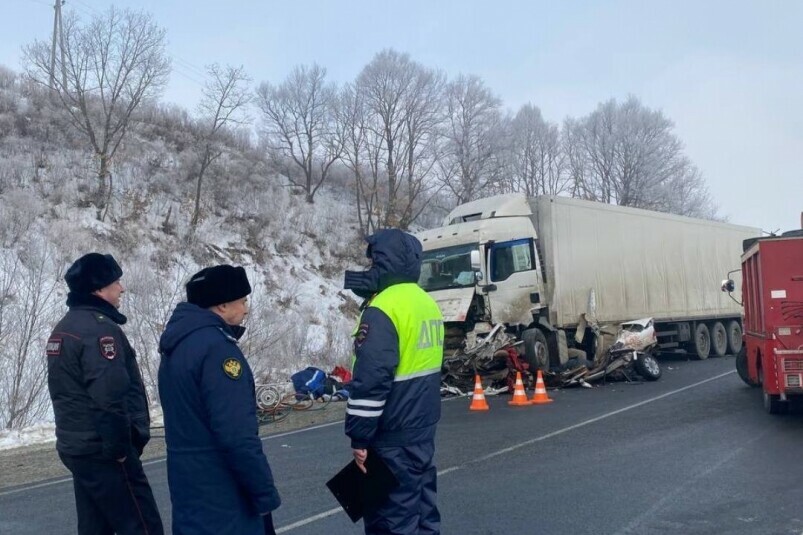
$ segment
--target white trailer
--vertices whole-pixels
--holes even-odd
[[[441,305],[447,329],[447,351],[473,344],[496,324],[503,323],[508,333],[522,340],[529,365],[543,369],[565,363],[570,346],[594,354],[597,346],[589,324],[614,324],[644,317],[654,317],[661,347],[684,347],[699,359],[739,351],[742,335],[740,306],[720,291],[721,275],[737,268],[733,259],[740,256],[743,240],[761,235],[759,229],[562,197],[544,196],[529,199],[517,193],[478,200],[458,206],[447,216],[442,227],[419,233],[424,250],[421,284]]]

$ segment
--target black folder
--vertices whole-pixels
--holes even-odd
[[[398,480],[385,463],[376,453],[369,451],[365,464],[366,474],[361,471],[355,461],[351,462],[326,483],[327,486],[352,521],[356,523],[363,517],[365,511],[377,508],[383,504],[392,490],[398,486]]]

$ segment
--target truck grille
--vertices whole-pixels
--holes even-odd
[[[786,388],[801,388],[801,375],[786,375]]]
[[[784,359],[784,363],[783,365],[784,371],[803,371],[803,360],[798,360]]]

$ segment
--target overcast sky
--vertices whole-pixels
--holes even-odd
[[[582,117],[608,98],[622,100],[632,93],[650,108],[662,110],[676,125],[676,134],[684,141],[688,154],[702,171],[723,215],[735,222],[769,230],[799,228],[803,198],[803,1],[717,1],[695,0],[576,2],[440,0],[314,0],[217,0],[119,0],[114,5],[147,10],[168,31],[168,51],[175,65],[164,99],[193,109],[198,100],[204,65],[213,62],[243,65],[255,81],[280,82],[295,65],[316,62],[328,68],[330,80],[340,83],[352,80],[377,51],[389,47],[410,54],[413,59],[453,76],[460,73],[480,75],[512,111],[528,101],[540,107],[546,119],[559,122],[566,116]],[[0,0],[0,63],[20,71],[20,47],[35,38],[48,38],[52,30],[52,0]],[[65,7],[85,18],[104,10],[113,3],[107,0],[67,0]]]

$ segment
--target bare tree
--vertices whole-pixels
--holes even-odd
[[[458,204],[476,199],[497,176],[502,137],[502,117],[500,112],[501,100],[495,96],[479,77],[460,75],[446,87],[446,123],[444,129],[445,143],[439,161],[444,183],[457,199]]]
[[[18,251],[6,250],[0,256],[0,363],[4,372],[0,377],[0,426],[9,429],[18,429],[33,423],[46,415],[49,401],[47,397],[47,361],[43,356],[43,344],[59,313],[55,290],[57,286],[56,261],[52,247],[37,235],[29,238]]]
[[[199,169],[197,175],[194,209],[190,226],[195,229],[199,221],[201,200],[204,176],[210,165],[222,155],[224,150],[220,137],[228,128],[240,126],[247,123],[249,119],[245,113],[245,109],[251,103],[251,93],[248,85],[250,78],[245,74],[242,66],[237,67],[229,66],[222,67],[216,64],[207,66],[208,81],[204,87],[202,99],[199,105],[199,120],[201,124],[201,130],[198,140]]]
[[[406,54],[403,55],[391,50],[384,50],[375,56],[369,64],[364,67],[357,79],[358,90],[364,95],[364,102],[369,115],[374,120],[372,127],[377,135],[385,169],[387,184],[387,196],[385,200],[383,227],[398,221],[397,197],[399,188],[398,177],[398,166],[400,137],[404,124],[405,112],[403,101],[410,90],[416,66]]]
[[[341,160],[351,172],[354,180],[353,189],[357,217],[361,232],[364,236],[373,233],[378,227],[378,219],[376,209],[379,199],[379,163],[376,157],[379,152],[374,148],[381,144],[376,142],[377,135],[376,130],[370,127],[369,120],[363,93],[353,84],[345,84],[340,92],[336,108],[336,131],[342,147]]]
[[[133,263],[124,280],[127,289],[124,304],[128,312],[129,321],[126,328],[128,336],[137,351],[140,370],[151,400],[158,396],[157,379],[159,360],[159,341],[176,303],[184,299],[184,286],[189,274],[188,268],[180,263],[170,266],[164,266],[156,268],[138,263]]]
[[[672,211],[678,213],[713,214],[704,204],[710,201],[706,188],[697,170],[683,152],[683,145],[673,132],[674,124],[659,111],[654,111],[643,106],[637,98],[630,96],[622,105],[613,100],[603,103],[587,117],[575,121],[567,120],[565,124],[564,141],[575,192],[578,196],[598,201],[642,208]],[[687,209],[676,201],[679,191],[690,205]]]
[[[429,181],[436,159],[437,128],[442,104],[443,73],[426,68],[411,60],[408,55],[391,50],[384,50],[376,55],[360,73],[356,83],[357,89],[363,96],[371,137],[369,144],[382,168],[375,168],[376,177],[381,172],[385,180],[384,192],[385,196],[380,225],[406,227],[417,217],[426,201],[424,193],[432,187]]]
[[[565,152],[571,155],[572,175],[575,181],[574,189],[578,197],[606,203],[616,203],[614,188],[616,168],[616,139],[617,135],[615,102],[610,100],[607,104],[602,104],[589,116],[579,120],[567,119],[565,123]],[[579,164],[583,168],[575,168]]]
[[[326,69],[314,63],[311,67],[299,66],[294,69],[285,81],[278,86],[263,81],[257,91],[257,103],[263,115],[263,134],[269,148],[282,157],[291,159],[303,173],[303,180],[297,180],[291,172],[287,178],[292,184],[302,188],[308,203],[313,203],[315,194],[327,178],[331,166],[339,159],[342,149],[335,131],[335,101],[337,94],[335,85],[326,83]]]
[[[569,177],[566,171],[566,157],[561,144],[560,131],[556,124],[546,122],[542,117],[540,109],[530,104],[523,105],[511,122],[511,146],[510,157],[511,178],[515,184],[514,191],[524,191],[528,196],[543,195],[557,195],[567,190]]]
[[[28,74],[36,82],[47,86],[53,78],[58,99],[76,129],[84,135],[98,158],[97,187],[93,201],[96,207],[98,220],[106,217],[112,189],[112,164],[117,151],[132,125],[135,111],[145,101],[158,95],[166,82],[171,65],[165,54],[165,30],[156,25],[151,16],[143,13],[112,8],[83,25],[74,15],[65,17],[63,23],[63,56],[51,64],[50,45],[41,39],[24,48],[24,55],[28,64]],[[67,72],[62,80],[61,71]]]
[[[425,208],[432,194],[440,189],[432,178],[437,161],[440,140],[439,129],[442,122],[443,97],[446,80],[443,72],[418,65],[414,72],[414,78],[405,102],[405,115],[400,154],[404,157],[403,164],[403,186],[404,200],[399,205],[398,225],[402,228],[407,228],[420,214]]]
[[[679,171],[661,186],[654,196],[654,202],[651,208],[657,210],[685,216],[719,220],[718,207],[711,197],[701,172],[687,159],[679,164]]]
[[[586,189],[590,180],[589,175],[591,167],[588,162],[588,156],[583,145],[583,133],[578,120],[568,116],[564,121],[561,136],[561,145],[565,160],[569,183],[569,192],[572,197],[587,198]]]

